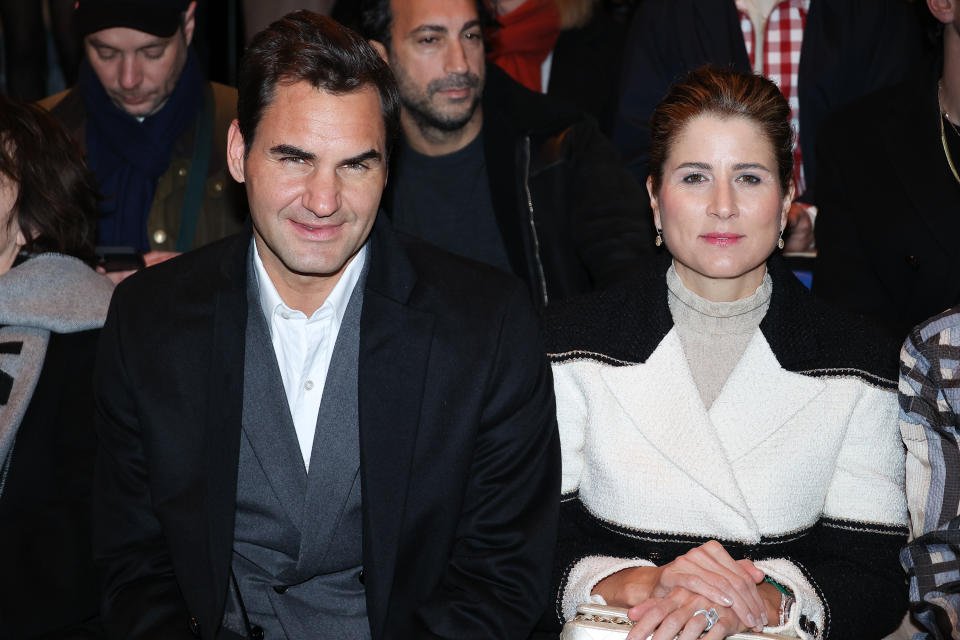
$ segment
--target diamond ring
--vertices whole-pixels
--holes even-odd
[[[711,607],[712,608],[697,610],[690,618],[702,615],[706,618],[706,627],[704,628],[704,632],[709,631],[716,624],[719,619],[719,614],[715,608]]]

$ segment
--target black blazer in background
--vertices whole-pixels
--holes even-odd
[[[927,52],[916,10],[906,0],[812,0],[804,32],[799,73],[800,137],[803,153],[808,203],[814,197],[817,174],[814,161],[818,125],[827,114],[861,96],[904,79],[910,71],[918,69]],[[644,0],[636,11],[625,48],[620,103],[613,139],[635,177],[644,183],[648,173],[650,138],[649,118],[672,84],[703,64],[733,68],[750,73],[751,69],[734,0]]]
[[[358,378],[363,522],[363,571],[372,638],[525,638],[546,604],[559,501],[559,455],[552,381],[526,290],[511,277],[420,243],[399,241],[381,215],[372,233],[361,321]],[[242,404],[248,234],[227,239],[139,273],[118,286],[103,333],[96,377],[100,452],[95,483],[95,552],[105,585],[102,614],[108,633],[124,640],[190,638],[192,626],[201,638],[229,637],[219,632],[230,577]]]
[[[51,333],[40,377],[18,431],[0,501],[0,640],[20,640],[37,637],[78,640],[103,637],[98,620],[97,582],[92,558],[90,528],[90,497],[96,447],[92,377],[99,329],[66,334]]]
[[[885,325],[901,340],[920,322],[960,302],[960,250],[956,239],[960,238],[960,187],[951,173],[942,148],[937,93],[937,74],[929,73],[861,99],[824,122],[817,157],[821,180],[817,202],[819,209],[815,232],[819,252],[814,271],[813,292],[843,308],[871,316]]]

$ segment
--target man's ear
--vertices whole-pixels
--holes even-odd
[[[389,65],[389,57],[388,52],[384,44],[378,41],[372,39],[368,41],[369,43],[386,63]]]
[[[188,6],[184,14],[183,27],[187,45],[189,45],[192,41],[195,29],[195,13],[197,2],[193,0]]]
[[[956,8],[958,0],[927,0],[927,5],[932,15],[942,23],[947,24],[953,22]]]
[[[227,162],[230,173],[235,180],[240,183],[245,182],[244,164],[245,154],[245,145],[243,137],[240,131],[238,120],[234,119],[231,123],[228,131],[227,150]]]

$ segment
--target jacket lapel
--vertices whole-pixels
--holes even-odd
[[[528,160],[517,146],[524,134],[511,126],[516,117],[509,117],[513,101],[505,85],[504,72],[492,64],[488,64],[486,84],[484,88],[482,107],[485,115],[482,133],[485,158],[492,205],[507,255],[514,273],[526,281],[534,294],[537,290],[533,269],[527,258],[531,249],[527,245],[527,234],[523,226],[526,222],[526,196],[522,192],[524,185],[523,171],[528,169]]]
[[[316,566],[332,552],[336,555],[336,550],[331,547],[341,523],[360,468],[358,437],[358,389],[357,368],[358,364],[359,320],[363,302],[364,274],[350,296],[336,341],[325,384],[315,432],[303,514],[303,533],[299,567]]]
[[[252,264],[247,271],[247,306],[246,353],[243,370],[244,374],[242,425],[243,431],[273,490],[291,522],[302,531],[301,520],[307,484],[307,475],[272,342],[259,300]]]
[[[822,391],[825,386],[821,380],[783,370],[760,331],[756,331],[708,414],[732,465],[759,447]]]
[[[689,370],[677,332],[672,328],[644,364],[630,367],[606,367],[601,370],[602,379],[636,428],[665,459],[683,471],[694,482],[713,495],[752,530],[757,528],[734,476],[723,447],[709,418]],[[664,415],[670,415],[672,428],[665,428]],[[667,406],[661,403],[668,398],[676,399]]]
[[[232,550],[243,394],[244,337],[247,317],[245,263],[251,235],[243,234],[225,255],[216,275],[219,279],[214,285],[215,296],[211,337],[210,372],[205,388],[208,401],[204,424],[197,426],[204,430],[204,459],[207,463],[206,479],[207,551],[199,556],[210,558],[211,586],[208,592],[215,614],[222,615],[229,581]]]
[[[370,264],[361,317],[358,378],[361,472],[364,528],[363,535],[365,582],[369,615],[374,638],[382,635],[388,609],[408,487],[424,392],[424,385],[433,332],[434,315],[413,308],[410,302],[416,279],[412,266],[381,215],[374,228],[370,249]]]

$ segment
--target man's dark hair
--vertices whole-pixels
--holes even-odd
[[[382,43],[389,51],[391,44],[392,14],[390,0],[362,0],[361,5],[359,28],[364,37]],[[474,0],[478,15],[482,25],[486,27],[494,24],[493,17],[483,0]]]
[[[0,175],[16,184],[18,192],[8,225],[18,224],[27,242],[22,250],[26,255],[55,252],[80,258],[92,266],[96,259],[94,248],[98,211],[98,193],[94,176],[87,167],[81,152],[58,121],[41,109],[0,95]]]
[[[285,16],[254,36],[241,61],[238,83],[238,121],[247,154],[251,150],[257,127],[265,109],[272,102],[277,84],[293,84],[303,81],[332,95],[344,95],[372,86],[378,91],[386,132],[386,154],[390,151],[400,129],[400,100],[396,82],[388,66],[368,42],[356,33],[327,17],[304,9]]]

